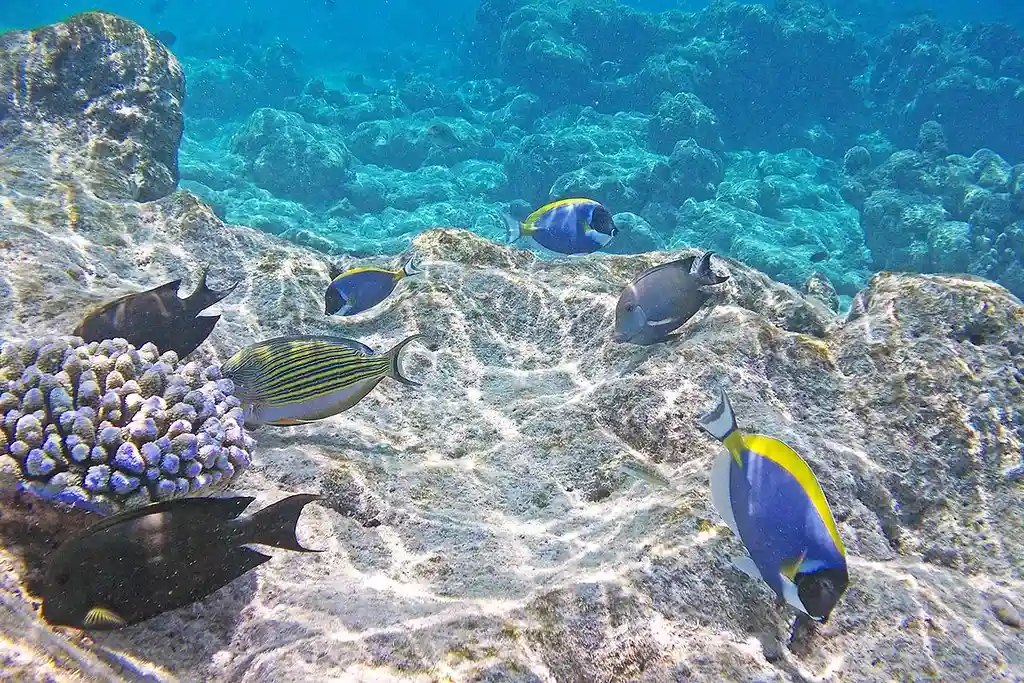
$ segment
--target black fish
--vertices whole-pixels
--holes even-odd
[[[462,142],[451,127],[442,122],[437,122],[427,128],[426,131],[427,138],[440,148],[452,148],[461,146]]]
[[[72,333],[88,342],[122,337],[137,348],[148,342],[155,344],[160,352],[175,351],[181,360],[196,349],[212,332],[220,316],[197,316],[201,311],[219,302],[233,292],[237,283],[227,290],[216,292],[208,288],[206,283],[207,271],[204,267],[197,288],[188,298],[182,299],[176,294],[182,279],[176,280],[143,292],[126,295],[101,306],[87,315]]]
[[[812,263],[816,263],[820,262],[829,258],[828,252],[824,250],[819,250],[810,256],[810,260]]]
[[[321,552],[301,547],[294,532],[303,507],[320,496],[299,493],[272,504],[250,516],[238,517],[254,497],[184,498],[156,503],[110,516],[63,543],[45,559],[45,577],[41,589],[43,618],[51,624],[96,630],[108,630],[124,627],[200,600],[271,558],[244,545],[254,543],[303,552]]]
[[[155,36],[163,45],[169,49],[173,46],[176,41],[176,36],[172,31],[162,30],[156,33]]]

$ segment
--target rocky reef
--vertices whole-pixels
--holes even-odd
[[[82,166],[90,167],[92,176],[103,179],[89,186],[107,198],[149,201],[173,192],[178,180],[177,153],[183,127],[184,76],[177,61],[164,45],[135,23],[108,13],[87,13],[76,16],[63,23],[24,32],[10,31],[0,36],[0,144],[19,154],[55,152],[66,169]]]
[[[969,157],[950,153],[944,128],[932,120],[920,127],[916,149],[894,152],[882,163],[872,169],[870,152],[862,146],[851,148],[844,158],[843,195],[859,209],[866,243],[872,254],[874,268],[929,272],[969,272],[999,281],[1020,297],[1024,292],[1024,164],[1013,166],[989,149],[981,149]]]
[[[31,113],[6,114],[5,124],[19,127],[19,144],[0,157],[0,336],[11,341],[68,334],[89,305],[199,271],[200,259],[241,282],[209,340],[196,353],[197,368],[211,366],[252,341],[287,333],[344,334],[377,347],[411,332],[422,332],[426,346],[411,348],[405,370],[422,388],[384,386],[344,415],[306,426],[259,432],[258,462],[234,480],[230,490],[268,502],[301,490],[324,496],[304,517],[300,532],[326,553],[276,558],[204,601],[127,630],[84,638],[43,626],[31,605],[30,563],[0,509],[0,663],[15,680],[308,680],[352,677],[465,681],[769,681],[1012,680],[1024,676],[1020,610],[1024,605],[1024,486],[1002,475],[1021,461],[1024,305],[1004,287],[980,277],[878,273],[853,295],[849,315],[837,316],[826,303],[829,289],[815,278],[805,295],[732,257],[722,259],[731,276],[711,307],[683,326],[678,341],[644,349],[610,342],[614,304],[621,287],[645,267],[695,250],[550,260],[455,229],[432,229],[410,241],[426,272],[372,312],[341,323],[322,315],[322,294],[330,273],[327,255],[261,231],[227,224],[186,189],[144,203],[117,193],[134,171],[99,156],[94,163],[54,168],[45,153],[66,142],[33,133]],[[774,605],[768,589],[730,568],[728,559],[742,550],[712,509],[708,487],[709,465],[720,447],[694,425],[718,386],[728,387],[742,427],[784,439],[803,455],[821,480],[850,554],[851,586],[828,624],[789,643],[791,613]],[[725,173],[730,205],[766,219],[790,203],[824,208],[833,191],[805,192],[792,156],[749,153]],[[95,17],[48,30],[83,39],[74,26],[118,26]],[[853,178],[866,166],[857,151],[844,172]],[[637,461],[660,477],[636,478]],[[381,261],[344,255],[340,265]]]

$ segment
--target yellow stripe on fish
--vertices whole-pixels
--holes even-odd
[[[802,457],[786,444],[774,438],[757,434],[744,434],[742,440],[745,448],[775,462],[789,473],[797,480],[826,526],[832,539],[840,553],[846,554],[845,548],[841,539],[829,506],[819,482]]]
[[[524,228],[523,234],[528,236],[534,229],[534,224],[545,214],[562,206],[596,203],[592,200],[580,198],[568,198],[554,201],[544,205],[527,216],[523,223]]]
[[[298,345],[292,343],[248,350],[239,353],[225,364],[225,369],[245,384],[244,393],[261,396],[261,403],[269,405],[288,405],[320,397],[342,389],[374,376],[387,374],[391,360],[385,356],[366,356],[350,348],[317,342]]]
[[[408,275],[403,268],[395,269],[390,269],[372,266],[364,266],[349,269],[334,279],[336,280],[343,277],[349,277],[360,273],[371,272],[385,273],[390,275],[397,281],[402,279]]]

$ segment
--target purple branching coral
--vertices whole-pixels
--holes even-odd
[[[79,337],[55,337],[18,342],[4,341],[0,350],[0,464],[15,464],[22,489],[54,501],[107,514],[161,500],[207,494],[223,488],[250,464],[255,441],[243,430],[244,421],[231,380],[221,377],[218,366],[203,367],[194,361],[180,366],[175,352],[160,354],[152,343],[136,349],[121,338],[86,344]]]

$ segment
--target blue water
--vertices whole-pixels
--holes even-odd
[[[990,277],[1024,295],[1024,204],[1017,165],[1024,160],[1024,99],[1016,94],[1024,75],[1024,5],[1016,0],[945,2],[781,0],[767,4],[656,0],[569,5],[539,0],[333,2],[305,0],[290,3],[176,0],[69,2],[5,1],[0,8],[0,28],[28,28],[93,8],[125,15],[156,33],[170,31],[187,79],[186,128],[179,155],[181,186],[203,196],[226,221],[256,227],[327,252],[396,253],[421,231],[436,226],[465,227],[497,240],[503,236],[502,214],[520,217],[547,201],[572,194],[604,202],[625,229],[609,250],[633,252],[698,245],[742,260],[795,287],[817,270],[827,275],[845,302],[879,269],[970,273]],[[924,181],[908,183],[888,161],[893,152],[918,149],[921,124],[941,123],[946,153],[962,155],[963,161],[927,161]],[[861,176],[843,171],[846,152],[857,145],[868,150],[870,160]],[[455,145],[429,135],[438,122],[454,134]],[[985,148],[999,154],[999,162],[975,155]]]

